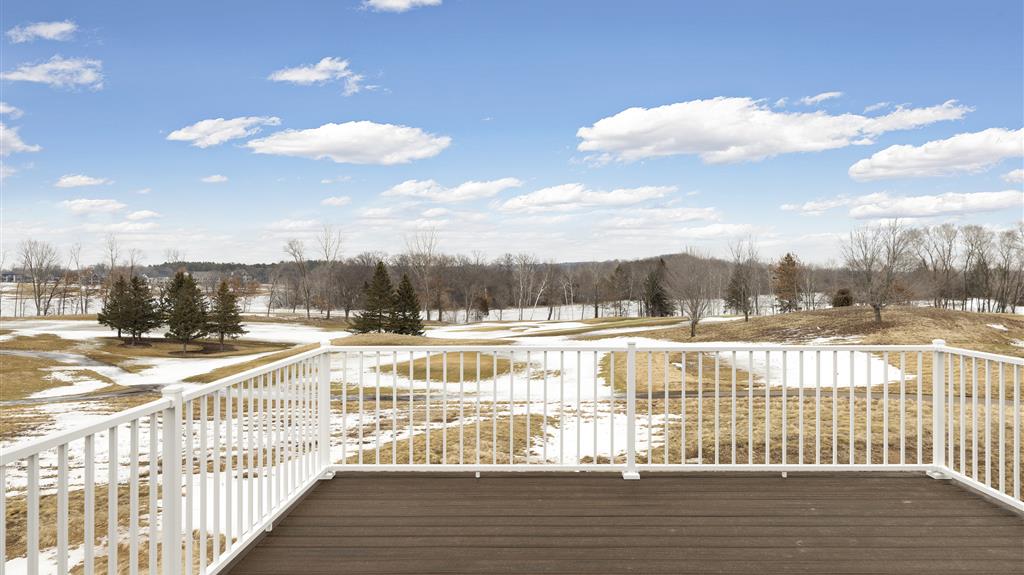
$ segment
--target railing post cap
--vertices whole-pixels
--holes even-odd
[[[933,346],[938,347],[943,347],[946,345],[946,341],[943,339],[934,339],[932,342]]]
[[[185,386],[178,384],[174,384],[163,387],[161,391],[163,397],[181,398],[185,389]]]

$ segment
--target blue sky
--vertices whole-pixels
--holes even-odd
[[[410,234],[433,228],[449,253],[527,251],[556,260],[646,256],[696,246],[722,255],[737,237],[756,236],[767,256],[789,249],[814,262],[838,257],[838,240],[853,227],[896,216],[921,225],[951,221],[1006,229],[1021,221],[1024,142],[1024,9],[1021,2],[785,3],[571,2],[397,0],[310,2],[14,2],[3,2],[0,69],[3,133],[3,248],[11,257],[18,241],[30,237],[65,247],[80,242],[86,255],[98,259],[106,233],[143,251],[147,263],[161,262],[165,248],[179,248],[188,258],[254,262],[280,259],[287,238],[313,239],[325,223],[344,231],[347,255],[366,250],[399,251]]]

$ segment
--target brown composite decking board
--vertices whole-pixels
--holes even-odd
[[[787,479],[777,474],[645,474],[640,481],[625,481],[615,473],[485,474],[478,480],[472,474],[352,473],[320,483],[232,567],[233,574],[406,573],[926,573],[1024,573],[1024,518],[952,483],[917,475],[791,473]]]

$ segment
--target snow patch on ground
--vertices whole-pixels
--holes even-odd
[[[1009,330],[1005,325],[1001,324],[986,324],[989,328],[995,329],[999,331],[1009,331]]]

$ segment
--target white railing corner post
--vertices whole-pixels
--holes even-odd
[[[946,448],[945,444],[946,432],[945,426],[946,416],[946,407],[945,403],[946,385],[945,363],[946,359],[946,341],[939,339],[933,340],[932,367],[933,371],[932,378],[932,470],[927,474],[936,479],[948,479],[949,475],[946,471]]]
[[[328,470],[332,462],[330,453],[331,445],[331,417],[330,394],[331,379],[330,375],[331,365],[331,353],[330,349],[331,343],[328,339],[321,343],[321,351],[318,378],[318,437],[319,463],[321,479],[329,479],[333,477],[333,473]]]
[[[627,347],[627,388],[626,392],[627,412],[627,451],[626,466],[622,473],[623,480],[639,480],[639,475],[636,466],[636,342],[628,342]]]
[[[162,571],[164,575],[180,575],[182,571],[182,458],[183,397],[184,386],[180,385],[170,385],[163,388],[162,393],[163,397],[172,401],[171,405],[163,410],[162,423],[162,471],[163,475],[162,492],[163,496],[162,539]]]

